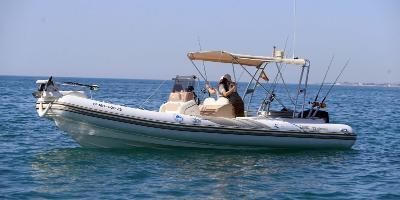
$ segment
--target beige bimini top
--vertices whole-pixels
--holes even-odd
[[[214,62],[227,63],[237,64],[249,66],[253,66],[259,68],[262,64],[271,62],[282,63],[297,65],[305,65],[306,61],[305,59],[291,59],[278,57],[256,56],[249,55],[235,54],[224,51],[204,51],[200,52],[189,52],[187,55],[190,60],[198,60]]]

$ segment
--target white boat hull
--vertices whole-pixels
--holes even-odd
[[[153,147],[157,148],[172,147],[206,148],[219,149],[260,149],[283,148],[307,148],[311,149],[350,148],[357,138],[348,125],[318,123],[312,124],[300,121],[296,123],[283,120],[262,118],[236,120],[227,122],[241,123],[241,126],[231,126],[219,123],[220,119],[210,119],[193,116],[188,116],[171,113],[164,113],[143,110],[121,106],[68,95],[61,98],[53,103],[46,116],[54,120],[59,129],[66,132],[83,147],[120,148],[143,147]],[[39,111],[41,106],[47,107],[49,103],[36,106]]]

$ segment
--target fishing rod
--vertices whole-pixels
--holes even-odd
[[[205,77],[196,65],[192,59],[188,59],[190,60],[192,64],[199,73],[202,78],[203,78],[206,83],[208,82],[207,77]],[[201,50],[201,45],[200,48]],[[200,46],[200,43],[199,44]],[[204,61],[203,62],[204,64]]]
[[[207,75],[205,64],[204,60],[202,63],[202,64],[205,77],[206,82],[208,78]],[[202,51],[202,45],[201,47],[200,37],[196,38],[198,39],[198,43],[200,52]]]
[[[188,59],[190,60],[192,64],[199,73],[202,78],[203,78],[205,82],[207,82],[207,78],[204,77],[204,76],[198,68],[193,61],[194,60]]]
[[[324,84],[328,73],[332,64],[334,59],[334,55],[332,55],[331,59],[326,71],[323,79],[319,89],[315,98],[313,102],[311,104],[310,102],[308,103],[312,105],[311,106],[310,112],[309,112],[307,117],[311,117],[312,114],[313,118],[319,110],[319,108],[325,108],[326,106],[325,104],[321,103],[318,102],[318,98]],[[314,113],[313,115],[312,112],[312,111],[314,107],[317,107]]]
[[[315,103],[317,101],[322,88],[324,84],[328,73],[332,64],[334,59],[334,55],[332,55],[331,59],[326,71],[323,79],[318,91],[316,96],[314,100]]]
[[[339,78],[342,74],[345,69],[348,65],[350,61],[350,59],[348,59],[343,67],[340,72],[336,79],[329,89],[325,96],[321,102],[323,104],[326,99],[331,91],[334,85],[335,85]]]
[[[307,116],[308,118],[312,116],[315,117],[320,108],[325,108],[326,106],[326,105],[317,101],[320,93],[324,84],[328,73],[332,64],[334,59],[334,55],[332,55],[331,59],[326,71],[323,79],[320,86],[315,98],[313,102],[309,102],[310,105],[311,103],[311,108]],[[316,107],[317,107],[314,113],[313,112],[313,108]]]
[[[204,76],[201,74],[199,70],[198,70],[200,74],[204,79],[205,80],[205,84],[207,84],[208,83],[208,79],[206,69],[205,63],[206,62],[202,61],[203,70],[204,72]],[[203,87],[201,90],[202,93],[205,94],[207,93],[209,98],[211,95],[207,88],[208,87]],[[199,50],[201,53],[202,49],[201,43],[200,41],[200,37],[198,37],[197,40],[198,40]],[[198,68],[195,65],[196,69]],[[193,61],[192,63],[194,64]]]
[[[328,70],[327,70],[324,78],[320,88],[314,101],[311,106],[312,108],[316,107],[316,108],[313,114],[313,109],[310,109],[310,112],[309,112],[307,117],[315,117],[318,112],[320,108],[325,108],[326,106],[326,104],[324,103],[326,99],[333,87],[336,83],[339,78],[342,74],[344,70],[347,66],[350,60],[350,59],[347,60],[345,64],[342,68],[334,83],[332,84],[327,93],[321,102],[317,102],[318,96],[325,80],[327,73],[328,72],[333,60],[334,56],[333,55],[330,63],[328,66]]]

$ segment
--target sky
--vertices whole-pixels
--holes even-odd
[[[80,0],[31,0],[0,0],[0,75],[51,76],[150,79],[169,79],[178,74],[183,75],[196,74],[196,71],[186,56],[187,52],[201,50],[225,50],[235,53],[271,56],[273,46],[284,50],[287,57],[292,57],[294,48],[296,57],[306,58],[311,61],[310,83],[317,83],[321,81],[332,56],[334,60],[327,81],[332,83],[347,59],[351,59],[349,64],[340,80],[352,82],[400,83],[400,65],[396,62],[400,56],[400,0],[351,0],[324,1],[310,0],[296,0],[296,18],[293,13],[294,0],[265,1],[229,0],[214,1],[210,0],[194,1],[112,0]],[[215,80],[225,73],[232,73],[232,65],[224,64],[206,63],[206,69],[209,80]],[[285,79],[292,84],[298,80],[300,68],[295,66],[286,66],[283,71]],[[274,69],[272,65],[266,72],[271,74]],[[234,72],[241,74],[240,66]],[[243,82],[249,78],[244,74]],[[297,37],[293,43],[294,31]]]

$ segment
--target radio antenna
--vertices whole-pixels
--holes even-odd
[[[293,11],[294,12],[293,15],[293,24],[294,22],[293,27],[294,25],[293,30],[293,58],[295,58],[295,54],[296,38],[296,0],[294,0]]]

